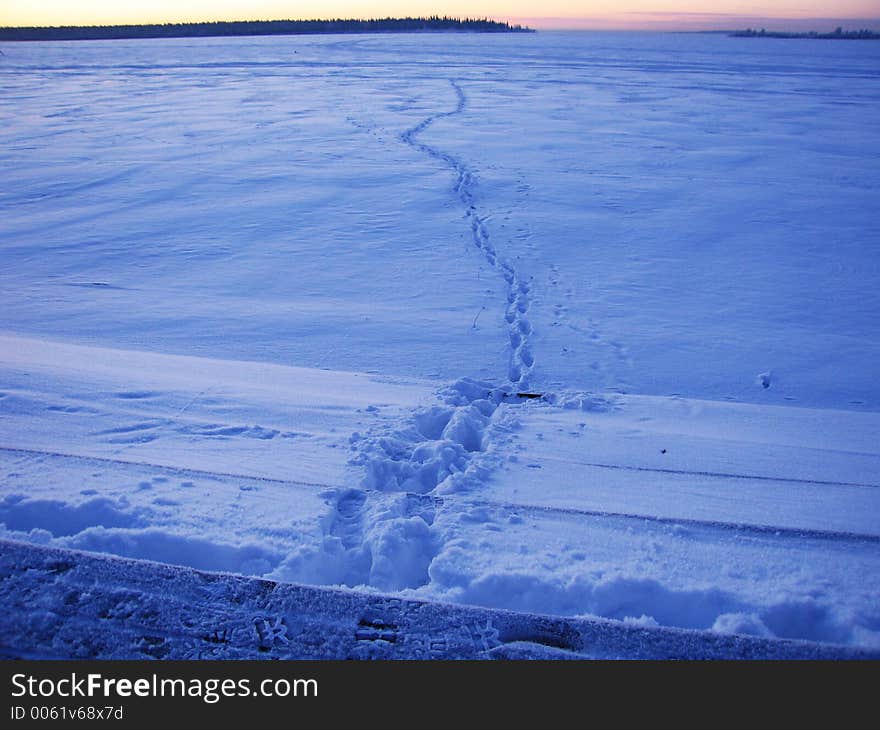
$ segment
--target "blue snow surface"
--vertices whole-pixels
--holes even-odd
[[[597,620],[615,636],[638,630],[663,638],[662,656],[790,656],[789,646],[855,653],[880,650],[880,131],[880,43],[728,38],[720,34],[546,33],[319,36],[6,44],[0,57],[0,256],[0,537],[8,548],[3,570],[31,592],[65,596],[65,577],[28,567],[67,554],[81,583],[96,575],[154,602],[150,571],[179,571],[180,603],[206,571],[238,585],[267,581],[320,607],[383,600],[438,607],[431,620],[491,622],[513,610],[526,622],[565,621],[582,633]],[[56,656],[77,648],[29,627],[18,597],[4,592],[3,653]],[[46,601],[44,626],[99,624],[105,612]],[[97,655],[139,656],[139,632],[113,623],[119,637]],[[115,556],[115,562],[87,562],[85,553]],[[639,656],[625,641],[614,656]],[[529,648],[503,655],[546,656]]]

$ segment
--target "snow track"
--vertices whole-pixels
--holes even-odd
[[[505,394],[488,383],[464,379],[440,391],[441,404],[419,409],[407,417],[403,425],[388,425],[363,434],[356,432],[350,438],[353,455],[349,463],[362,474],[356,488],[329,490],[330,513],[324,520],[325,539],[319,551],[307,550],[288,560],[277,574],[291,580],[302,580],[318,571],[343,577],[338,581],[351,586],[368,585],[384,590],[418,589],[430,582],[428,568],[442,545],[441,533],[433,529],[437,509],[449,506],[439,495],[456,493],[481,484],[500,460],[495,451],[512,423],[509,414],[498,414]]]
[[[880,488],[880,484],[871,483],[813,479],[803,479],[781,476],[757,475],[753,474],[658,468],[615,464],[588,462],[576,462],[579,466],[599,469],[648,473],[677,475],[695,477],[707,477],[715,479],[726,479],[757,481],[780,482],[795,484],[826,486],[838,486],[868,488]]]
[[[388,490],[389,482],[379,481],[380,487],[349,489],[336,485],[297,481],[247,474],[185,468],[149,462],[114,459],[40,450],[0,447],[0,451],[13,456],[24,456],[97,466],[111,467],[118,472],[147,469],[151,472],[180,478],[193,477],[207,477],[218,481],[237,491],[241,484],[268,484],[308,490],[315,495],[335,495],[332,501],[333,511],[328,534],[341,538],[343,546],[347,549],[362,548],[366,502],[388,500],[395,495],[403,500],[405,516],[421,515],[430,527],[438,510],[463,510],[486,507],[512,513],[556,515],[562,518],[603,518],[629,520],[639,523],[652,522],[674,526],[689,526],[768,536],[780,539],[803,539],[866,543],[880,543],[880,535],[841,531],[787,528],[779,526],[692,519],[684,517],[666,518],[646,513],[613,512],[536,504],[520,501],[483,499],[468,493],[441,492],[421,493],[400,488]],[[353,586],[368,583],[368,570],[349,583]],[[728,478],[750,478],[743,476],[728,476]]]
[[[803,539],[875,544],[880,542],[880,535],[849,532],[784,528],[773,525],[765,525],[680,518],[665,518],[647,514],[587,510],[531,504],[519,502],[503,502],[488,500],[474,500],[469,503],[476,507],[489,507],[515,513],[549,514],[563,517],[604,518],[645,523],[655,523],[677,527],[685,526],[728,531],[738,534],[761,536],[771,536],[780,540],[791,539],[799,540]]]
[[[447,166],[455,175],[454,189],[470,223],[472,240],[490,266],[503,278],[507,292],[504,318],[508,329],[509,363],[507,378],[511,386],[501,389],[490,383],[464,378],[439,393],[442,404],[416,411],[402,427],[352,434],[352,447],[356,452],[350,463],[365,472],[359,488],[339,490],[331,500],[331,514],[326,518],[325,541],[320,551],[297,557],[282,567],[287,579],[303,579],[317,569],[314,564],[337,566],[329,569],[349,586],[368,585],[387,590],[416,589],[429,583],[428,567],[441,547],[438,532],[432,529],[435,516],[433,509],[426,509],[413,495],[435,495],[458,491],[485,481],[499,459],[495,454],[501,432],[513,428],[513,417],[495,418],[500,404],[528,387],[528,376],[535,362],[528,343],[533,329],[528,319],[529,287],[491,242],[488,227],[475,202],[475,175],[463,161],[435,146],[422,142],[419,136],[438,121],[464,113],[467,105],[466,95],[458,82],[449,80],[457,100],[454,109],[432,114],[400,135],[401,141]]]
[[[88,464],[109,465],[119,467],[144,467],[167,474],[172,474],[176,476],[205,476],[209,477],[303,487],[312,487],[324,489],[333,488],[333,485],[262,476],[221,471],[215,471],[135,460],[130,460],[59,452],[55,451],[4,446],[0,446],[0,451],[14,455],[67,459]]]

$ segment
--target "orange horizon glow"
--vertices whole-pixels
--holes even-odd
[[[521,24],[538,30],[653,31],[739,30],[747,28],[764,28],[771,31],[831,31],[840,25],[848,30],[867,28],[875,31],[880,30],[880,16],[794,16],[748,15],[720,13],[639,13],[609,14],[604,15],[573,17],[504,17],[507,22]]]
[[[837,25],[852,27],[877,27],[880,23],[880,0],[838,0],[832,5],[822,0],[581,0],[451,0],[442,3],[431,0],[308,0],[295,3],[285,0],[191,0],[183,4],[178,0],[129,0],[124,4],[114,0],[83,0],[73,3],[68,0],[0,0],[0,26],[114,25],[123,24],[244,20],[410,17],[437,15],[457,17],[484,17],[526,25],[537,29],[628,30],[695,30],[739,28],[761,26],[770,29],[831,29]]]

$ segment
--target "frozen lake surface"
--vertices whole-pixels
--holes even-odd
[[[0,195],[0,517],[3,538],[293,582],[542,614],[599,617],[629,624],[880,648],[880,164],[880,46],[871,43],[736,39],[711,35],[540,33],[536,34],[332,36],[7,44],[0,60],[0,157],[6,180]]]

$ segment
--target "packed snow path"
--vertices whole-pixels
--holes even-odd
[[[351,586],[371,586],[384,590],[418,589],[430,583],[429,566],[442,548],[447,530],[433,530],[434,521],[445,505],[436,495],[462,490],[485,481],[498,461],[494,453],[499,430],[510,430],[514,422],[511,416],[495,417],[503,400],[517,400],[517,392],[527,388],[528,374],[534,362],[528,347],[528,286],[520,281],[514,268],[502,259],[489,240],[489,231],[473,202],[474,175],[462,161],[420,140],[418,136],[438,120],[461,114],[466,107],[466,97],[459,83],[449,81],[458,101],[453,110],[432,114],[401,134],[402,141],[448,166],[455,175],[454,190],[463,205],[475,245],[491,267],[501,275],[508,289],[505,320],[509,328],[510,351],[507,388],[464,378],[440,393],[442,403],[410,413],[399,427],[352,435],[351,442],[357,454],[351,463],[366,473],[357,488],[341,489],[331,503],[330,513],[325,519],[326,540],[320,552],[292,560],[285,565],[289,577],[309,580],[315,575],[335,575],[334,581]]]

